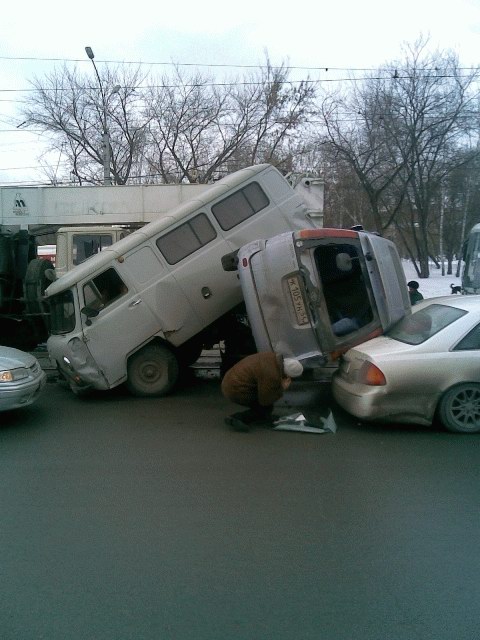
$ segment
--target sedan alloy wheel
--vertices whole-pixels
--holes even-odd
[[[454,387],[445,393],[440,402],[439,409],[439,417],[443,425],[452,432],[471,433],[480,432],[480,385],[475,383],[465,383]]]

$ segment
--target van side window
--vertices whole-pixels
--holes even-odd
[[[201,213],[173,230],[157,239],[156,244],[168,263],[172,265],[177,263],[181,260],[207,244],[216,238],[216,231],[205,214]]]
[[[212,212],[223,230],[227,231],[253,215],[268,206],[269,202],[268,197],[258,183],[253,182],[223,200],[212,206]]]
[[[95,309],[99,309],[103,308],[128,291],[126,286],[116,271],[112,267],[106,271],[92,279],[84,285],[83,290],[85,305]]]

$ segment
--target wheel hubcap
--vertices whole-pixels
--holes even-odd
[[[480,392],[475,389],[465,390],[453,399],[451,407],[451,413],[454,418],[460,425],[473,427],[480,425]]]
[[[154,382],[161,377],[161,370],[155,364],[147,363],[142,367],[141,376],[145,382],[150,383]]]

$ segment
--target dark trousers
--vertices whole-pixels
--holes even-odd
[[[234,418],[248,425],[255,423],[271,423],[273,419],[272,415],[273,409],[273,405],[266,406],[262,406],[256,403],[246,410],[232,414],[231,418]]]

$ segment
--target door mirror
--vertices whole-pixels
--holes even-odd
[[[81,313],[87,317],[89,319],[98,316],[99,312],[99,310],[89,306],[84,306],[86,307],[82,308]]]
[[[99,309],[94,308],[90,306],[85,306],[85,307],[81,309],[81,313],[86,316],[86,323],[85,321],[86,326],[91,326],[92,323],[91,318],[96,317],[99,313]]]

